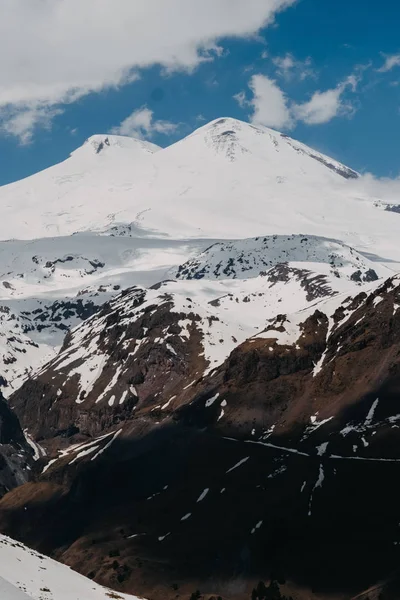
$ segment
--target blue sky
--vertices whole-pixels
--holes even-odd
[[[54,69],[54,78],[45,81],[37,61],[52,50],[44,45],[42,55],[30,57],[29,46],[14,64],[11,58],[7,69],[18,69],[22,58],[33,62],[13,80],[0,85],[0,185],[21,178],[66,158],[70,152],[92,134],[114,131],[141,136],[163,146],[170,144],[206,122],[221,116],[230,116],[283,130],[292,136],[363,172],[370,172],[379,177],[398,177],[400,169],[400,42],[398,31],[400,4],[392,0],[382,0],[378,8],[362,0],[326,2],[319,0],[279,0],[282,10],[274,15],[272,8],[267,15],[259,0],[254,0],[254,18],[245,32],[237,30],[244,15],[238,13],[238,21],[224,24],[224,11],[231,12],[225,0],[215,0],[215,5],[220,4],[221,36],[213,28],[207,48],[204,42],[208,25],[206,19],[194,42],[183,39],[172,51],[174,64],[164,64],[152,47],[147,47],[148,57],[132,47],[132,60],[127,59],[129,76],[117,74],[123,51],[107,73],[100,73],[92,55],[95,51],[99,32],[93,30],[93,43],[81,47],[81,57],[67,46],[63,47],[59,70],[57,62],[57,39],[51,39],[55,60],[46,67],[46,73]],[[180,18],[176,24],[165,22],[163,51],[174,43]],[[110,53],[124,23],[115,21],[113,35],[104,37],[103,23],[98,24],[106,46],[110,43]],[[91,62],[77,85],[67,79],[89,56]],[[73,24],[64,37],[79,48],[80,33]],[[20,19],[31,17],[22,11],[28,0],[17,0],[21,9]],[[195,28],[196,16],[188,14],[186,26]],[[114,0],[131,13],[131,7],[122,0]],[[180,0],[163,0],[168,5],[179,4]],[[271,15],[276,17],[274,23],[263,24]],[[93,85],[91,69],[100,82]],[[153,26],[150,16],[142,25]],[[83,0],[78,6],[89,5],[92,0]],[[37,29],[49,15],[42,15]],[[29,0],[31,9],[39,0]],[[238,1],[243,6],[252,0]],[[225,36],[232,30],[236,37]],[[15,15],[8,16],[13,25]],[[139,18],[133,13],[126,18]],[[158,0],[151,0],[155,8]]]

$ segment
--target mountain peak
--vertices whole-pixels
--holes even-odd
[[[109,134],[95,134],[86,139],[83,145],[72,152],[71,156],[82,155],[92,156],[110,154],[108,153],[121,150],[125,151],[128,150],[141,151],[145,153],[152,154],[160,150],[160,147],[152,143],[132,137]]]
[[[228,132],[232,131],[236,133],[249,131],[252,130],[258,131],[258,128],[251,124],[247,122],[231,117],[220,117],[222,118],[215,119],[204,125],[195,130],[188,138],[199,134],[205,134],[208,132],[223,134],[224,132]]]
[[[346,179],[354,179],[358,177],[358,173],[339,162],[313,149],[281,132],[262,126],[249,123],[230,117],[224,117],[214,120],[194,131],[187,139],[203,138],[205,144],[214,154],[221,155],[233,163],[246,155],[253,156],[256,160],[260,159],[274,169],[275,174],[280,174],[285,163],[291,169],[298,169],[302,172],[317,169],[326,173],[327,169]],[[319,167],[314,163],[319,163]]]
[[[202,138],[209,149],[213,150],[216,154],[224,156],[230,161],[236,161],[241,155],[254,153],[254,136],[264,132],[250,124],[231,117],[223,117],[214,120],[204,125],[196,130],[185,139],[197,139]]]
[[[239,135],[262,135],[267,133],[279,136],[285,135],[277,131],[263,126],[254,125],[254,124],[231,117],[222,117],[213,120],[194,131],[193,135],[200,133],[211,132],[221,134],[232,132]]]

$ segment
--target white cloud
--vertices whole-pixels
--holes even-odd
[[[340,99],[342,93],[341,89],[336,88],[322,92],[316,91],[310,100],[303,104],[294,106],[294,110],[297,120],[303,121],[307,124],[312,125],[327,123],[339,114],[339,112],[343,110],[343,106]]]
[[[167,135],[176,131],[179,125],[163,120],[154,120],[153,112],[145,106],[135,111],[118,125],[112,129],[111,133],[119,135],[122,135],[134,137],[141,139],[146,139],[150,138],[157,133]]]
[[[252,107],[251,122],[257,125],[262,125],[274,128],[290,128],[292,124],[292,120],[288,104],[288,100],[284,93],[277,85],[275,81],[263,75],[257,74],[252,77],[249,83],[249,87],[253,95],[252,99],[248,102],[243,91],[235,96],[241,106],[247,105]]]
[[[400,54],[395,54],[391,55],[384,55],[385,57],[385,61],[382,67],[376,70],[379,72],[387,72],[398,66],[400,66]]]
[[[277,67],[277,74],[287,80],[295,78],[301,81],[311,77],[315,77],[315,72],[312,68],[312,63],[311,58],[308,58],[303,61],[295,59],[295,57],[290,53],[288,53],[284,56],[276,57],[272,59],[273,64]]]
[[[335,88],[324,91],[316,91],[308,102],[297,104],[289,99],[275,81],[264,75],[258,74],[250,78],[249,87],[253,95],[249,101],[244,91],[238,93],[234,97],[241,107],[251,107],[250,121],[256,124],[279,129],[290,129],[296,122],[300,121],[310,125],[314,125],[326,123],[338,116],[350,115],[354,112],[354,108],[349,101],[344,99],[345,90],[356,91],[359,79],[353,75],[349,77]]]
[[[296,119],[310,125],[316,125],[326,123],[330,121],[334,118],[340,116],[348,115],[354,112],[353,106],[347,101],[343,99],[344,93],[349,86],[354,92],[356,88],[355,78],[350,76],[346,81],[341,83],[335,88],[323,92],[319,91],[315,92],[309,101],[302,104],[293,106],[293,113]]]
[[[92,91],[98,91],[109,86],[123,85],[135,77],[139,69],[158,64],[168,70],[185,69],[189,71],[205,60],[210,60],[223,52],[217,42],[226,36],[241,37],[256,35],[262,27],[272,23],[277,12],[294,4],[297,0],[168,0],[12,0],[0,0],[0,106],[12,112],[20,109],[26,118],[33,104],[49,107],[71,102]]]

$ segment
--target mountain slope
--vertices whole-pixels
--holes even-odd
[[[1,600],[109,600],[113,598],[117,600],[138,600],[133,596],[128,596],[124,594],[116,594],[109,590],[102,588],[95,583],[62,565],[26,547],[22,544],[4,536],[0,536],[0,594]]]
[[[45,464],[37,482],[12,491],[0,503],[1,528],[56,556],[100,582],[159,599],[191,594],[193,590],[229,597],[233,585],[238,598],[248,598],[257,581],[272,577],[286,582],[287,590],[295,598],[352,598],[378,583],[379,594],[385,581],[398,575],[398,521],[399,491],[393,483],[399,466],[399,379],[400,283],[398,277],[372,284],[371,290],[346,299],[338,296],[321,301],[293,315],[284,313],[270,320],[261,332],[237,347],[215,371],[179,389],[175,400],[160,377],[158,398],[146,406],[139,402],[128,420],[109,425],[103,411],[103,424],[108,433],[93,432],[84,442],[54,452],[51,464]],[[121,336],[131,325],[122,319],[117,324]],[[38,519],[48,524],[39,532],[33,523]],[[87,422],[94,414],[88,405]]]
[[[203,252],[180,267],[174,274],[179,279],[227,279],[232,278],[246,279],[257,276],[276,265],[287,264],[295,268],[308,268],[329,277],[343,278],[361,283],[375,280],[390,275],[389,269],[374,263],[352,249],[335,241],[313,236],[279,236],[275,235],[232,242],[222,242],[212,245]]]
[[[159,151],[158,147],[150,143],[122,136],[97,135],[90,138],[65,161],[23,180],[0,188],[0,208],[3,216],[9,224],[0,229],[0,239],[27,239],[65,235],[92,228],[94,223],[97,227],[114,222],[115,199],[119,197],[125,198],[125,203],[129,205],[134,201],[131,191],[131,183],[149,163],[152,153]]]
[[[135,283],[150,286],[161,280],[170,278],[188,279],[202,277],[206,279],[254,278],[269,271],[262,282],[247,283],[243,286],[225,284],[215,287],[207,301],[234,294],[244,299],[248,293],[268,300],[263,309],[272,306],[274,300],[281,302],[284,295],[283,283],[292,299],[291,312],[303,307],[303,291],[299,294],[297,304],[292,294],[303,286],[310,298],[317,298],[325,285],[328,293],[351,291],[361,284],[390,274],[390,269],[337,242],[312,236],[268,236],[255,240],[218,242],[201,255],[201,251],[210,244],[207,240],[180,241],[133,237],[124,231],[124,235],[97,235],[90,233],[28,241],[0,242],[0,359],[3,393],[8,396],[21,385],[26,377],[55,355],[69,329],[93,314],[103,303]],[[296,279],[300,282],[289,292],[288,282]],[[170,268],[171,264],[178,265],[190,258],[189,262]],[[226,303],[227,297],[219,303]]]
[[[179,280],[164,281],[148,289],[138,286],[125,290],[92,315],[66,337],[62,350],[44,369],[32,376],[12,398],[11,403],[25,427],[38,439],[45,440],[54,436],[95,435],[106,433],[117,423],[126,421],[139,411],[153,411],[165,404],[158,401],[158,395],[169,393],[173,407],[182,388],[187,389],[194,382],[221,365],[238,345],[263,330],[275,316],[311,308],[322,298],[332,297],[337,302],[378,280],[377,268],[380,277],[390,272],[384,267],[376,265],[345,246],[318,238],[273,236],[275,237],[216,244],[178,269]]]
[[[22,591],[1,578],[0,579],[0,592],[2,600],[29,600],[29,597]]]
[[[157,239],[143,239],[132,236],[132,231],[128,228],[124,235],[97,235],[90,233],[64,237],[46,238],[36,240],[0,242],[0,365],[2,378],[0,382],[4,394],[8,395],[21,384],[26,377],[55,355],[69,329],[91,315],[106,301],[133,284],[151,285],[167,277],[172,265],[177,266],[207,246],[209,241],[180,241]]]

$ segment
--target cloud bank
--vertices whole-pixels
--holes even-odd
[[[218,41],[225,37],[247,37],[257,34],[260,29],[272,23],[278,12],[294,4],[296,0],[167,0],[56,0],[0,0],[0,128],[9,133],[20,136],[23,142],[29,141],[33,128],[51,118],[51,111],[63,104],[70,103],[91,92],[126,84],[136,77],[140,69],[154,65],[159,65],[170,71],[182,69],[189,71],[197,67],[201,62],[211,60],[221,52]]]

